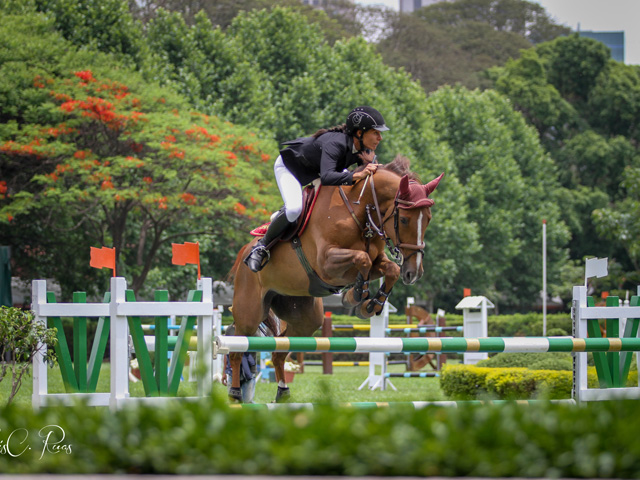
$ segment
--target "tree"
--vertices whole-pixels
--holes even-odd
[[[625,177],[621,185],[627,191],[627,195],[617,204],[604,208],[594,210],[593,214],[594,220],[598,233],[608,239],[616,241],[623,245],[633,265],[635,272],[628,280],[627,288],[635,288],[640,280],[638,273],[640,269],[640,162],[633,167],[629,166],[625,171]]]
[[[347,0],[324,0],[322,10],[304,4],[298,0],[212,0],[208,1],[192,0],[161,0],[157,1],[137,0],[129,2],[129,7],[134,17],[146,23],[152,20],[163,10],[178,14],[183,17],[187,25],[194,25],[197,21],[197,16],[201,13],[205,15],[213,25],[225,30],[232,24],[234,19],[242,12],[269,10],[279,7],[285,7],[304,16],[308,23],[318,25],[327,41],[332,44],[339,39],[355,36],[361,33],[363,29],[362,22],[358,20],[360,10],[366,10]]]
[[[589,123],[599,131],[606,135],[622,135],[635,143],[636,147],[640,144],[640,69],[636,66],[630,66],[611,60],[596,78],[595,85],[590,91],[587,110]]]
[[[428,92],[436,90],[440,85],[461,83],[469,88],[490,86],[483,71],[495,65],[500,65],[512,58],[519,58],[521,51],[531,47],[532,43],[568,32],[567,28],[554,25],[540,5],[520,0],[459,0],[455,2],[440,2],[418,10],[410,15],[399,15],[390,20],[389,32],[379,43],[378,48],[388,64],[406,69]]]
[[[495,89],[509,97],[517,110],[523,113],[528,122],[537,129],[541,140],[548,148],[555,148],[563,141],[570,136],[580,122],[579,114],[569,102],[565,100],[555,87],[548,82],[545,62],[538,54],[537,50],[522,51],[521,59],[509,60],[504,67],[495,67],[490,71],[490,75],[493,79]]]
[[[514,104],[537,129],[543,143],[553,157],[558,169],[559,178],[564,188],[558,199],[563,218],[571,230],[572,238],[569,244],[572,259],[582,260],[587,255],[606,256],[618,262],[626,276],[634,267],[627,248],[619,241],[622,237],[607,234],[611,229],[603,228],[602,214],[596,215],[594,211],[602,212],[607,206],[624,202],[627,190],[620,185],[625,179],[624,168],[634,166],[638,160],[637,124],[638,112],[638,86],[640,82],[637,68],[629,67],[609,59],[608,49],[602,44],[591,39],[573,35],[541,44],[531,51],[524,52],[520,59],[511,61],[503,68],[494,68],[491,73],[497,89],[507,95]],[[597,218],[600,226],[594,224]]]
[[[610,50],[602,43],[590,38],[582,37],[576,33],[569,36],[559,38],[553,41],[541,44],[538,49],[538,53],[547,61],[547,77],[549,82],[559,91],[561,95],[572,103],[580,104],[587,101],[591,90],[596,85],[596,80],[607,64],[610,58]]]
[[[448,174],[456,176],[462,187],[460,193],[469,213],[468,221],[476,225],[480,249],[462,250],[459,255],[470,254],[468,266],[456,280],[457,287],[466,286],[508,305],[531,306],[540,289],[541,261],[541,227],[543,218],[548,221],[549,268],[551,279],[555,276],[566,256],[563,246],[569,237],[555,200],[560,191],[551,160],[541,148],[534,130],[526,124],[522,116],[514,112],[506,99],[493,91],[471,92],[461,88],[441,88],[429,97],[427,107],[438,137],[452,149],[454,161]]]
[[[47,13],[53,20],[56,30],[66,39],[78,47],[85,47],[89,45],[101,52],[114,54],[131,59],[140,67],[145,55],[141,26],[130,15],[126,2],[119,0],[84,0],[80,2],[76,0],[27,0],[28,5],[33,3],[38,11]]]
[[[88,245],[114,245],[119,259],[119,271],[129,277],[134,290],[140,289],[160,250],[172,241],[182,241],[207,236],[226,238],[231,245],[244,241],[241,233],[262,219],[277,206],[269,173],[274,151],[273,144],[217,118],[189,111],[185,101],[168,90],[151,85],[140,77],[94,54],[92,63],[84,56],[71,51],[66,59],[80,62],[86,66],[96,65],[96,70],[67,70],[69,65],[50,60],[50,69],[43,65],[20,71],[21,76],[32,80],[15,97],[31,99],[26,111],[41,112],[28,123],[19,117],[3,125],[0,147],[0,175],[2,190],[0,201],[0,219],[8,228],[3,229],[2,240],[13,244],[18,258],[70,259],[67,270],[88,262]],[[18,244],[25,232],[40,232],[28,243]],[[78,279],[64,287],[86,290]],[[11,23],[14,38],[24,33],[15,30],[16,23]],[[65,240],[55,243],[45,239],[58,236]]]
[[[551,40],[559,36],[569,33],[569,28],[555,24],[541,5],[525,0],[458,0],[454,2],[439,2],[417,11],[417,16],[430,23],[442,26],[461,27],[468,23],[479,23],[487,25],[495,31],[513,33],[525,38],[533,44]]]

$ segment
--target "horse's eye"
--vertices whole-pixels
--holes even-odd
[[[409,219],[405,217],[401,217],[400,220],[401,224],[406,226],[407,225],[409,224]]]

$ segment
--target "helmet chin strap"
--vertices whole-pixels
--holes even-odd
[[[357,130],[355,135],[354,136],[358,141],[360,148],[359,148],[357,153],[359,154],[363,152],[365,150],[363,140],[364,135],[364,131],[362,130]],[[359,134],[358,136],[358,132],[362,132]]]

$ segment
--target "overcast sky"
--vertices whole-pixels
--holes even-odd
[[[532,0],[542,5],[547,11],[558,23],[563,24],[577,30],[579,24],[580,30],[607,31],[625,31],[625,63],[630,64],[640,65],[640,0]],[[384,5],[395,10],[399,10],[399,0],[356,0],[357,4]]]

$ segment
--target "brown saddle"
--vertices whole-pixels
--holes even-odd
[[[320,191],[321,185],[318,183],[317,185],[311,184],[303,189],[303,210],[296,223],[284,231],[282,235],[272,243],[280,241],[289,241],[295,236],[300,236],[303,232],[307,225]],[[261,237],[265,235],[270,223],[270,221],[251,231],[250,234],[257,237]]]

